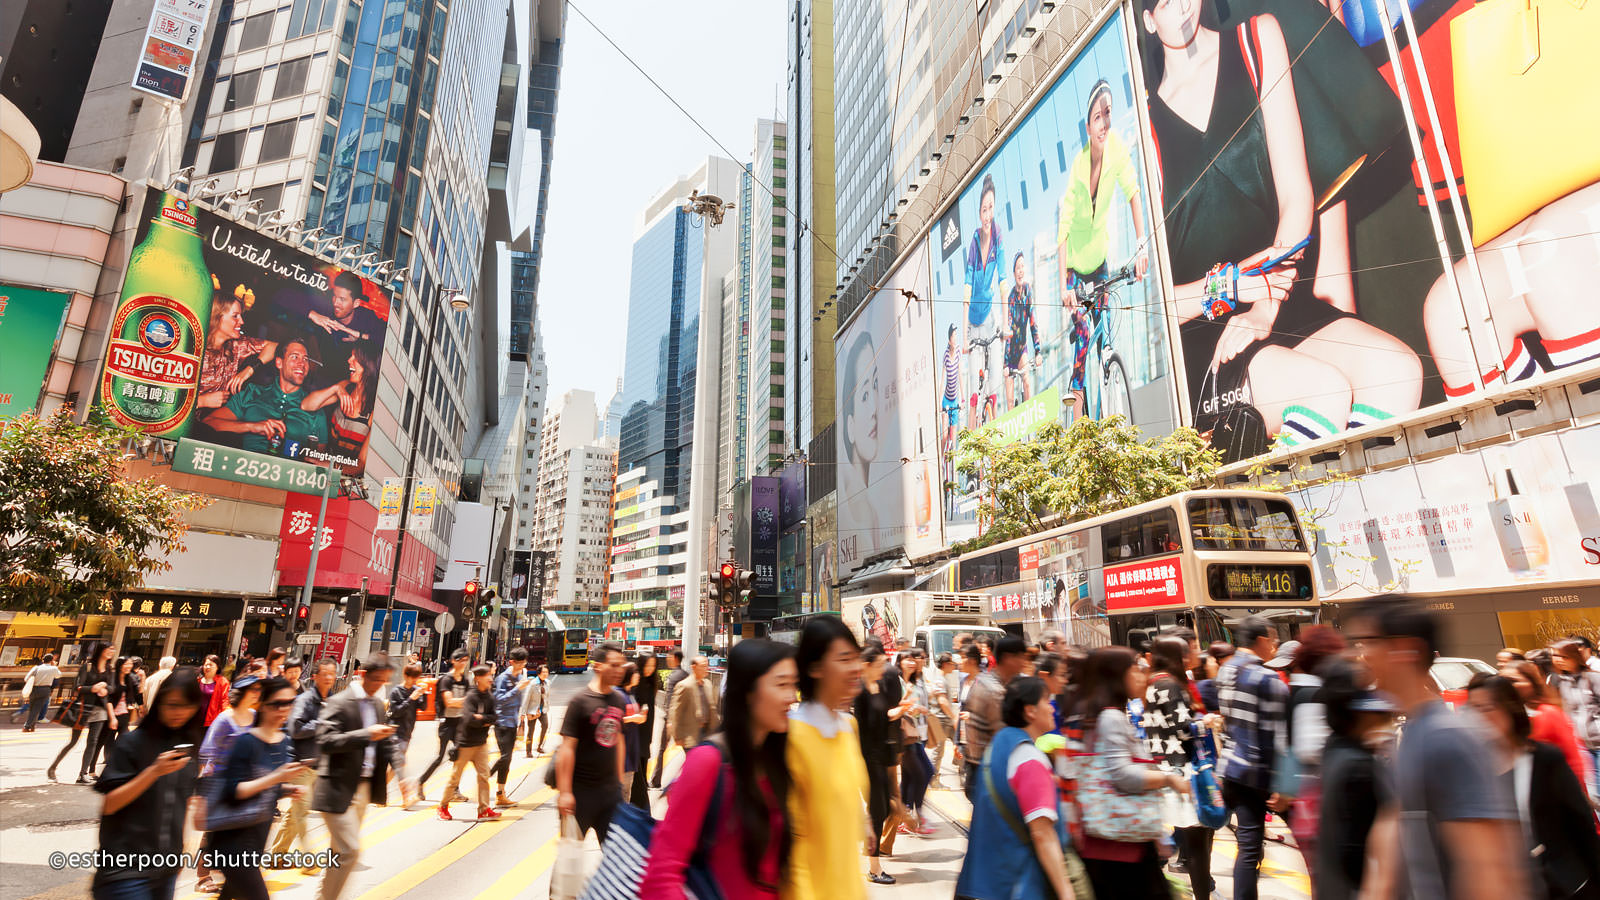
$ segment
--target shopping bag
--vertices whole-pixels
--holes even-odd
[[[577,900],[584,884],[584,843],[574,817],[563,815],[561,819],[561,831],[558,841],[555,861],[552,869],[550,893],[551,900]]]
[[[1474,246],[1482,246],[1548,204],[1600,179],[1600,115],[1594,115],[1591,92],[1600,79],[1600,3],[1593,0],[1485,0],[1451,21],[1451,42],[1459,140]],[[1515,125],[1506,120],[1509,110],[1515,110]]]

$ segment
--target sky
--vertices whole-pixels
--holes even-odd
[[[610,399],[622,370],[632,241],[644,206],[675,179],[694,170],[707,155],[721,155],[715,144],[597,33],[578,11],[582,11],[731,151],[738,162],[748,161],[756,118],[781,118],[786,59],[784,0],[610,0],[575,0],[568,12],[539,295],[539,308],[552,408],[567,389],[591,389],[602,407]]]

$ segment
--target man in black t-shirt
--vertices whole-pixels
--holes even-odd
[[[478,821],[499,819],[503,815],[492,807],[490,795],[487,738],[496,721],[496,708],[492,692],[492,667],[480,664],[472,670],[473,687],[466,695],[456,730],[457,755],[454,761],[451,777],[438,807],[437,818],[448,821],[453,819],[448,807],[453,797],[457,796],[461,778],[466,767],[473,766],[477,780]]]
[[[469,657],[466,649],[458,649],[451,655],[452,670],[436,680],[436,713],[438,717],[438,731],[439,747],[437,756],[427,767],[417,781],[417,800],[426,801],[424,790],[425,784],[447,755],[452,762],[457,758],[457,754],[451,746],[463,711],[466,694],[472,686],[472,678],[467,672]],[[445,798],[451,801],[465,801],[465,796],[452,795]]]
[[[625,660],[623,650],[616,643],[603,643],[591,653],[593,675],[588,686],[569,702],[561,729],[562,741],[555,758],[558,807],[562,815],[574,815],[581,835],[593,828],[602,842],[606,838],[613,811],[622,800],[621,782],[624,765],[624,743],[621,732],[626,703],[616,688],[621,677]]]

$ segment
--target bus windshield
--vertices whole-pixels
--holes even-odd
[[[1292,506],[1285,500],[1251,497],[1200,497],[1190,499],[1187,506],[1190,528],[1196,550],[1305,551],[1305,545]]]

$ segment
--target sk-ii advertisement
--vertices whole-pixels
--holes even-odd
[[[935,315],[934,334],[946,541],[976,536],[981,486],[955,472],[952,458],[959,431],[990,426],[1019,441],[1047,422],[1122,415],[1149,434],[1162,434],[1175,427],[1167,332],[1150,233],[1153,223],[1142,155],[1135,94],[1121,15],[1116,12],[987,162],[934,227],[931,267]]]
[[[1391,590],[1462,595],[1483,589],[1600,582],[1600,426],[1591,426],[1442,457],[1408,467],[1364,475],[1351,481],[1319,485],[1290,495],[1305,513],[1315,539],[1319,595],[1332,602],[1358,599]]]
[[[119,423],[158,437],[197,441],[319,465],[333,463],[346,474],[359,475],[364,466],[389,307],[389,296],[374,283],[287,247],[168,193],[150,192],[116,311],[99,392],[100,405]]]
[[[1560,0],[1346,0],[1326,6],[1314,0],[1139,0],[1134,4],[1165,234],[1192,422],[1234,461],[1283,446],[1291,447],[1600,357],[1600,310],[1592,288],[1600,271],[1600,116],[1594,115],[1593,85],[1600,83],[1600,6]]]
[[[926,295],[926,243],[920,243],[908,254],[906,261],[867,301],[836,343],[838,498],[838,565],[847,574],[875,554],[901,547],[913,559],[942,547],[937,504],[935,443],[938,439],[932,409],[936,372],[927,355],[932,339],[932,317],[928,304],[908,297]]]

